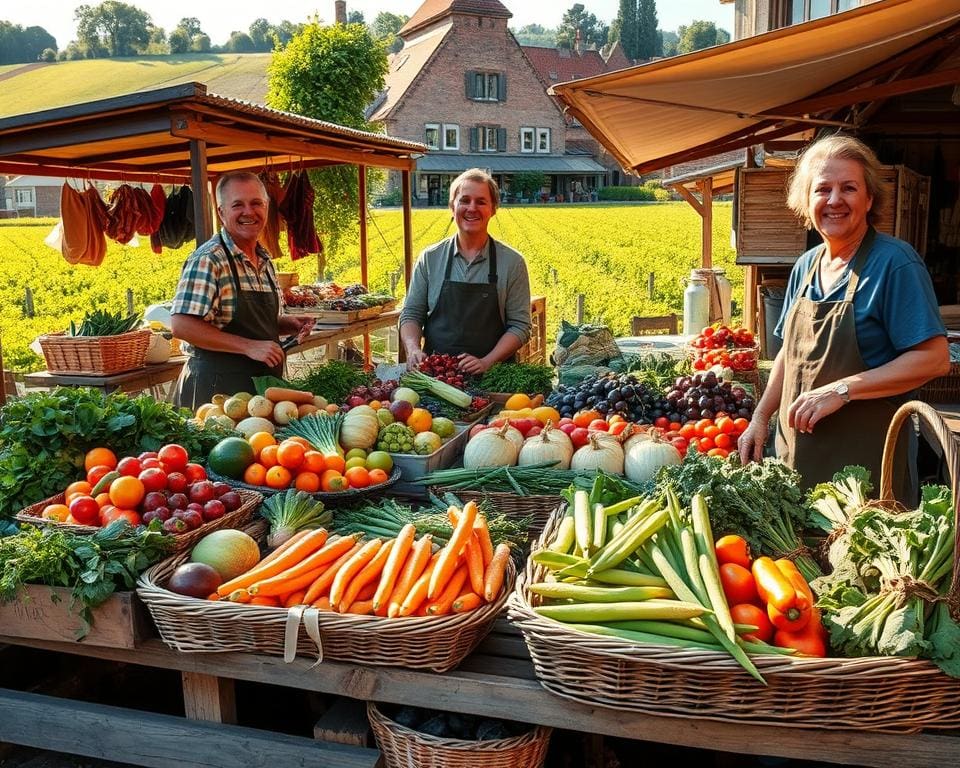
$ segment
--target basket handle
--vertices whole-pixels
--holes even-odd
[[[943,450],[944,458],[950,474],[950,485],[954,509],[954,548],[955,558],[960,549],[960,464],[960,446],[958,440],[935,409],[925,402],[914,400],[905,403],[899,407],[892,418],[885,439],[881,465],[880,500],[893,500],[892,485],[892,467],[896,445],[902,426],[914,413],[936,437]],[[960,568],[955,561],[950,587],[947,593],[947,602],[952,617],[960,622]]]

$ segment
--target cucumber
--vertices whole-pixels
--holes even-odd
[[[94,486],[91,492],[91,496],[95,497],[99,494],[108,491],[112,482],[120,477],[120,473],[114,470],[104,475]]]

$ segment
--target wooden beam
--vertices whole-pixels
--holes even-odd
[[[701,190],[702,198],[702,264],[704,269],[712,269],[712,200],[713,196],[712,181],[712,177],[707,177],[701,181],[699,185]]]
[[[201,140],[191,139],[190,143],[191,177],[191,185],[193,193],[194,220],[195,226],[196,243],[198,247],[212,236],[211,215],[211,208],[207,191],[209,178],[207,174],[205,142]]]
[[[237,723],[235,685],[233,680],[189,671],[181,672],[185,714],[190,719],[224,723]]]
[[[412,274],[413,259],[412,204],[411,174],[408,169],[401,173],[404,239],[404,280],[405,290],[409,291]]]
[[[329,744],[306,738],[246,727],[189,720],[174,716],[0,689],[0,741],[155,768],[234,768],[241,765],[250,768],[277,768],[281,766],[334,766],[346,768],[375,768],[381,753],[372,749],[340,744]]]
[[[189,170],[182,173],[171,172],[161,173],[153,171],[149,172],[127,171],[94,169],[81,166],[45,165],[40,166],[0,160],[0,173],[18,175],[31,175],[57,177],[74,177],[87,179],[152,182],[175,184],[183,184],[188,182],[190,178]]]
[[[359,164],[405,170],[411,169],[415,164],[414,160],[376,154],[372,151],[359,151],[332,147],[319,140],[275,135],[263,130],[243,130],[200,121],[191,115],[180,114],[173,116],[170,125],[171,133],[176,136],[202,140],[208,143],[259,149],[263,154],[287,153],[296,156],[317,158],[349,164]]]
[[[702,204],[688,188],[682,184],[671,184],[670,187],[678,194],[702,217],[704,213]]]
[[[367,179],[365,166],[359,164],[357,168],[358,174],[358,204],[361,283],[368,288],[368,263],[367,220]],[[364,365],[366,370],[370,370],[372,366],[372,359],[369,333],[364,332],[363,337]]]
[[[122,120],[104,120],[81,126],[66,125],[28,131],[6,136],[0,133],[0,157],[25,152],[44,150],[151,134],[169,135],[170,120],[165,116],[157,115],[146,115]]]

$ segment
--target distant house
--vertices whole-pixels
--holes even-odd
[[[425,142],[432,152],[420,159],[412,181],[414,200],[422,205],[445,205],[450,181],[462,171],[475,166],[488,169],[512,199],[519,193],[512,183],[516,174],[523,172],[544,173],[542,196],[567,199],[572,190],[594,190],[607,183],[608,170],[596,161],[597,155],[572,142],[568,147],[569,126],[558,104],[545,92],[549,83],[530,59],[529,50],[520,46],[506,25],[513,14],[498,0],[426,0],[399,32],[405,46],[392,57],[384,91],[368,111],[369,120],[382,123],[389,135]]]
[[[16,215],[20,217],[58,217],[60,213],[60,192],[64,180],[60,178],[33,176],[17,176],[7,179],[0,194],[0,208],[5,212],[5,216]]]
[[[719,0],[720,4],[734,4],[734,41],[767,32],[776,29],[831,15],[877,1],[878,0]]]

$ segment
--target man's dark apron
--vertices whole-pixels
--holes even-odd
[[[799,433],[788,426],[788,409],[799,394],[867,370],[859,350],[856,334],[853,299],[861,273],[875,238],[875,231],[871,226],[855,255],[844,300],[814,302],[806,296],[824,253],[823,248],[817,255],[785,320],[783,343],[783,386],[777,425],[777,456],[801,474],[804,489],[829,480],[846,465],[860,465],[870,470],[873,487],[879,490],[882,451],[888,426],[895,411],[902,401],[888,398],[851,401],[816,424],[811,434]],[[893,491],[901,501],[909,488],[907,462],[909,437],[905,429],[900,435],[893,464]]]
[[[174,397],[174,403],[192,410],[209,401],[215,393],[230,395],[242,391],[254,393],[252,377],[268,375],[282,376],[283,365],[272,368],[245,355],[209,350],[194,345],[193,352],[181,374]],[[264,270],[271,287],[271,291],[242,290],[234,256],[227,247],[221,235],[220,240],[226,252],[234,283],[235,307],[232,319],[221,331],[253,340],[279,340],[279,303],[276,285],[268,270]]]
[[[467,353],[477,357],[484,357],[496,346],[506,330],[500,310],[497,286],[497,261],[495,240],[489,239],[489,267],[487,283],[469,283],[449,280],[454,257],[456,238],[451,238],[447,252],[443,283],[436,306],[428,315],[424,328],[424,351],[428,354],[439,353],[454,354]]]

